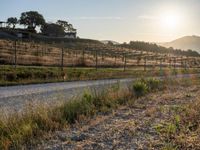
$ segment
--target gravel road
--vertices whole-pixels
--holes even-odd
[[[135,79],[108,79],[106,80],[84,81],[75,81],[71,82],[53,83],[42,84],[26,85],[15,86],[5,87],[0,87],[0,111],[17,111],[22,110],[23,107],[27,105],[27,103],[38,104],[38,102],[40,102],[50,104],[54,104],[58,102],[63,101],[70,100],[72,97],[79,96],[87,89],[91,89],[98,88],[98,90],[114,84],[120,82],[121,84],[125,84],[129,83]],[[194,75],[190,74],[187,74],[183,75],[172,76],[170,77],[183,78],[189,78],[195,76],[199,76],[199,74]]]
[[[42,84],[26,85],[14,86],[4,87],[0,87],[0,110],[7,111],[13,110],[18,111],[20,110],[29,103],[34,104],[38,104],[38,102],[46,103],[49,104],[53,104],[62,101],[70,100],[72,98],[76,96],[80,96],[85,90],[90,89],[98,88],[98,90],[114,84],[120,82],[121,84],[128,83],[134,79],[111,79],[110,80],[106,80],[84,81],[77,81],[71,82],[53,83]]]

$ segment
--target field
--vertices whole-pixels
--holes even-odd
[[[50,42],[38,41],[40,42],[28,41],[20,41],[0,40],[0,64],[22,65],[37,66],[56,66],[62,67],[67,66],[73,67],[77,66],[86,67],[94,67],[98,68],[103,67],[117,68],[122,67],[125,69],[127,67],[133,67],[138,66],[146,68],[165,67],[173,67],[190,68],[194,68],[198,67],[200,63],[198,57],[187,57],[183,55],[177,56],[173,54],[164,54],[139,50],[135,49],[126,48],[118,46],[113,45],[113,46],[103,44],[99,42],[95,41],[90,41],[82,39],[71,41],[65,41],[57,43],[53,41],[49,43]]]
[[[125,48],[115,45],[107,45],[95,40],[79,39],[64,39],[58,43],[59,39],[49,40],[45,40],[41,38],[33,41],[23,40],[14,41],[12,40],[0,40],[0,85],[11,85],[20,84],[39,83],[54,82],[78,80],[84,80],[112,78],[125,78],[143,76],[152,76],[176,74],[176,72],[181,73],[198,73],[199,59],[196,57],[176,56],[172,54],[164,54]]]

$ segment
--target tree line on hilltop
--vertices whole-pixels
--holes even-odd
[[[154,43],[151,43],[139,41],[130,41],[130,43],[124,43],[120,45],[119,46],[132,49],[135,49],[143,51],[158,53],[172,54],[177,55],[181,55],[193,57],[199,57],[200,55],[197,51],[190,50],[190,49],[186,51],[179,49],[175,49],[172,47],[168,48],[161,46],[158,45]]]
[[[37,33],[36,28],[37,27],[39,27],[41,32],[43,35],[52,36],[63,36],[68,32],[76,33],[76,29],[73,26],[73,25],[64,20],[59,20],[55,23],[50,23],[45,20],[42,14],[41,14],[36,11],[27,11],[29,12],[25,12],[21,13],[21,15],[19,19],[15,17],[9,17],[7,20],[7,28],[10,28],[15,29],[17,24],[22,25],[24,26],[26,30],[30,32]]]

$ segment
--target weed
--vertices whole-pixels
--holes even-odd
[[[143,96],[147,93],[148,89],[147,85],[145,85],[147,84],[141,81],[137,81],[133,84],[133,88],[134,94],[135,94],[137,98]]]
[[[148,86],[148,90],[151,91],[157,90],[160,89],[161,83],[161,81],[157,79],[153,78],[148,78],[150,79],[145,80],[146,85]]]

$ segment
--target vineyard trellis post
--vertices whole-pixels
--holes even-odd
[[[117,61],[116,63],[117,58],[115,54],[115,66],[117,65]]]
[[[176,68],[176,57],[174,57],[174,71]]]
[[[145,55],[144,60],[144,71],[146,71],[146,69],[147,59]]]
[[[126,54],[124,54],[124,71],[126,71],[126,65],[127,61]]]
[[[169,63],[170,70],[172,66],[171,60],[172,61],[170,56]]]
[[[15,40],[14,43],[14,66],[16,69],[17,63],[17,40]]]
[[[162,57],[160,60],[160,72],[162,69]]]
[[[82,53],[82,64],[85,64],[85,50],[83,48]]]
[[[62,48],[61,51],[61,69],[63,72],[64,62],[64,48]]]
[[[185,67],[185,71],[187,69],[186,58],[184,62],[185,63],[184,65]]]
[[[95,61],[96,71],[98,68],[98,58],[97,49],[95,52]]]

